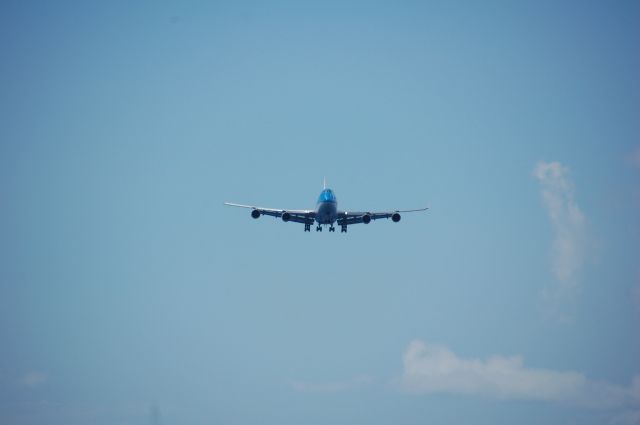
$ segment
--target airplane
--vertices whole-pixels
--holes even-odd
[[[359,223],[369,224],[372,220],[376,220],[384,218],[391,218],[393,222],[399,222],[401,218],[401,213],[409,212],[424,211],[429,208],[423,208],[407,210],[399,210],[380,212],[355,212],[341,211],[337,209],[337,199],[332,189],[327,188],[325,180],[322,192],[321,192],[314,210],[289,210],[257,207],[252,205],[247,205],[225,202],[224,205],[251,209],[251,217],[257,219],[262,215],[272,216],[276,218],[280,218],[285,222],[290,222],[304,223],[304,232],[310,232],[312,224],[317,223],[316,231],[321,232],[324,226],[329,225],[329,232],[335,232],[334,222],[341,227],[341,233],[347,233],[347,226]]]

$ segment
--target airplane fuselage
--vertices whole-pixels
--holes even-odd
[[[331,189],[324,189],[319,196],[315,212],[315,220],[319,225],[326,224],[334,224],[338,217],[337,206],[337,199]]]

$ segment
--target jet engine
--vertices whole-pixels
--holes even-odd
[[[291,214],[290,213],[285,211],[286,212],[283,212],[281,217],[284,222],[288,222],[291,218]]]
[[[401,215],[397,212],[395,212],[391,217],[393,222],[399,222],[401,219]]]
[[[371,215],[368,213],[367,213],[362,216],[362,222],[365,224],[369,224],[371,221]]]
[[[251,212],[251,216],[255,219],[259,218],[261,214],[259,210],[255,209],[254,208]]]

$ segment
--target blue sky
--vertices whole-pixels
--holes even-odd
[[[0,28],[0,197],[0,422],[10,424],[408,424],[640,424],[640,173],[639,6],[634,2],[349,2],[203,2],[91,3],[81,2],[4,2]],[[223,200],[299,210],[313,207],[325,175],[345,210],[381,210],[430,206],[429,213],[406,215],[398,225],[386,220],[352,227],[348,234],[303,232],[303,226],[266,217],[252,221],[247,211],[222,206]]]

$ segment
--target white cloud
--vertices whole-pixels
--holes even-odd
[[[590,380],[581,373],[570,371],[563,372],[525,367],[521,356],[510,357],[494,356],[486,360],[460,357],[444,346],[432,345],[417,340],[410,343],[403,357],[404,370],[400,383],[404,390],[419,393],[443,393],[480,396],[503,399],[537,400],[559,402],[593,408],[610,408],[636,404],[640,404],[640,376],[636,377],[632,385],[628,387]]]
[[[534,169],[534,175],[541,185],[543,199],[548,215],[553,227],[554,235],[551,252],[552,260],[552,269],[561,290],[573,290],[576,286],[575,276],[583,264],[586,241],[586,220],[584,215],[574,199],[574,191],[573,184],[568,177],[569,169],[558,162],[539,162]]]
[[[345,381],[328,382],[322,383],[313,383],[298,381],[291,382],[292,387],[298,392],[313,393],[331,393],[342,392],[352,390],[372,383],[373,379],[366,375],[361,375]]]
[[[36,388],[45,383],[47,379],[46,375],[40,372],[36,371],[31,371],[21,378],[20,383],[24,386],[32,388]]]

